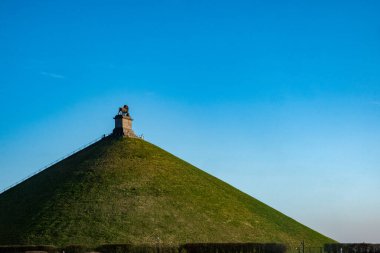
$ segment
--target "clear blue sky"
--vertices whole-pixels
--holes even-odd
[[[6,187],[50,162],[103,134],[111,132],[117,107],[125,103],[130,104],[135,131],[154,143],[311,227],[339,241],[364,242],[380,242],[380,1],[220,1],[167,0],[163,1],[38,1],[1,0],[0,5],[0,176],[0,188]]]

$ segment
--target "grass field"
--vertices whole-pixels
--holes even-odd
[[[0,195],[0,244],[51,244],[56,246],[73,244],[96,245],[111,243],[153,244],[160,243],[168,244],[214,242],[276,242],[296,246],[304,239],[307,245],[319,246],[333,241],[277,211],[259,201],[167,152],[141,139],[107,137],[12,188]]]

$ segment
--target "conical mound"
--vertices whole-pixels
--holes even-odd
[[[121,138],[107,137],[34,176],[0,195],[0,244],[50,244],[58,246],[72,244],[97,245],[111,243],[154,244],[158,243],[173,244],[193,242],[281,242],[290,245],[298,245],[303,240],[309,245],[321,245],[332,240],[312,230],[220,180],[200,170],[167,152],[143,140],[135,138]]]

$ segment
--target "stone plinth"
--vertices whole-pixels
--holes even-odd
[[[128,114],[119,114],[114,117],[115,123],[115,127],[113,131],[113,134],[117,136],[122,136],[134,138],[137,137],[132,129],[132,123],[133,119],[129,116],[129,112]]]

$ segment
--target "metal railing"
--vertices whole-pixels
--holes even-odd
[[[73,151],[50,163],[44,166],[38,170],[20,180],[5,188],[0,191],[0,194],[21,183],[27,180],[37,174],[54,165],[65,159],[74,154],[86,148],[102,139],[107,137],[111,135],[112,134],[103,134],[103,135],[97,138],[86,144],[81,146]]]

